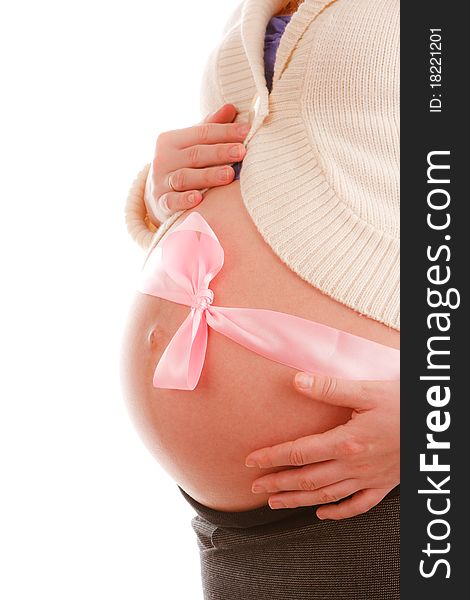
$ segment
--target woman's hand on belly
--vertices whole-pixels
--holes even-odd
[[[263,476],[254,481],[252,491],[258,486],[259,492],[275,494],[269,497],[270,508],[279,508],[328,504],[316,510],[318,517],[324,519],[339,519],[348,518],[366,512],[380,502],[400,481],[400,433],[399,429],[400,381],[349,381],[320,376],[310,376],[306,381],[306,388],[298,388],[302,393],[312,398],[332,405],[352,408],[353,412],[348,422],[323,433],[303,437],[296,440],[261,449],[247,455],[246,465],[268,468],[290,465],[296,467]],[[352,497],[337,504],[329,504],[352,495]]]
[[[213,114],[209,115],[198,124],[190,127],[161,133],[157,140],[155,152],[147,178],[144,199],[148,215],[156,227],[175,211],[190,209],[200,203],[203,198],[201,190],[227,185],[233,181],[234,171],[230,164],[242,160],[246,152],[243,142],[250,127],[248,123],[231,123],[238,112],[233,104],[226,104]]]
[[[255,450],[329,430],[348,421],[352,409],[333,405],[303,396],[291,385],[295,370],[253,353],[211,329],[201,378],[195,390],[189,391],[153,388],[152,381],[155,367],[173,336],[189,313],[189,307],[138,292],[129,320],[122,353],[123,381],[128,405],[146,444],[164,469],[184,490],[201,503],[219,510],[246,510],[265,505],[271,494],[253,494],[250,487],[259,474],[244,465],[246,456]],[[194,210],[200,212],[214,230],[224,249],[224,267],[211,284],[218,306],[256,307],[289,313],[397,348],[397,332],[372,319],[367,319],[319,291],[288,268],[261,237],[243,204],[238,179],[227,186],[211,188],[198,208],[184,211],[160,239],[161,245],[174,226]],[[278,467],[263,472],[268,473],[286,469]]]

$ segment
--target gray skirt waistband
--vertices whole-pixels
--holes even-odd
[[[177,486],[183,496],[189,504],[193,507],[197,514],[212,524],[218,527],[245,528],[260,526],[281,521],[289,520],[289,525],[320,521],[316,515],[316,510],[319,506],[312,506],[281,509],[271,509],[268,504],[261,507],[244,511],[220,511],[206,506],[200,503],[193,498],[179,486]],[[385,498],[398,496],[400,492],[400,486],[396,486]]]

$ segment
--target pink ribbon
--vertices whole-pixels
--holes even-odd
[[[185,220],[168,233],[162,244],[153,249],[141,270],[138,291],[191,307],[190,312],[169,343],[156,366],[153,378],[153,387],[170,389],[193,390],[197,386],[204,364],[208,335],[208,326],[250,350],[274,361],[299,370],[355,380],[388,380],[399,379],[400,351],[322,324],[286,313],[264,309],[213,306],[214,295],[209,285],[222,268],[224,261],[223,249],[216,235],[202,215],[196,211],[189,214]]]

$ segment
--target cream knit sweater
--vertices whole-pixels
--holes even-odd
[[[277,52],[271,94],[267,89],[264,74],[263,49],[267,21],[280,10],[281,0],[244,0],[228,20],[219,45],[209,55],[202,80],[200,109],[203,116],[229,101],[239,109],[237,120],[248,120],[253,101],[258,98],[249,133],[244,142],[247,148],[240,175],[242,199],[260,234],[278,256],[299,276],[340,302],[395,329],[399,329],[399,9],[400,0],[304,0],[287,25]],[[140,243],[150,251],[182,211],[177,211],[157,231],[141,238]]]

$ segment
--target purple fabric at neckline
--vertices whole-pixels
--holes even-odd
[[[272,17],[268,23],[265,36],[264,49],[265,77],[269,91],[271,92],[273,75],[276,54],[280,43],[280,40],[287,24],[291,20],[291,15],[278,15]]]

